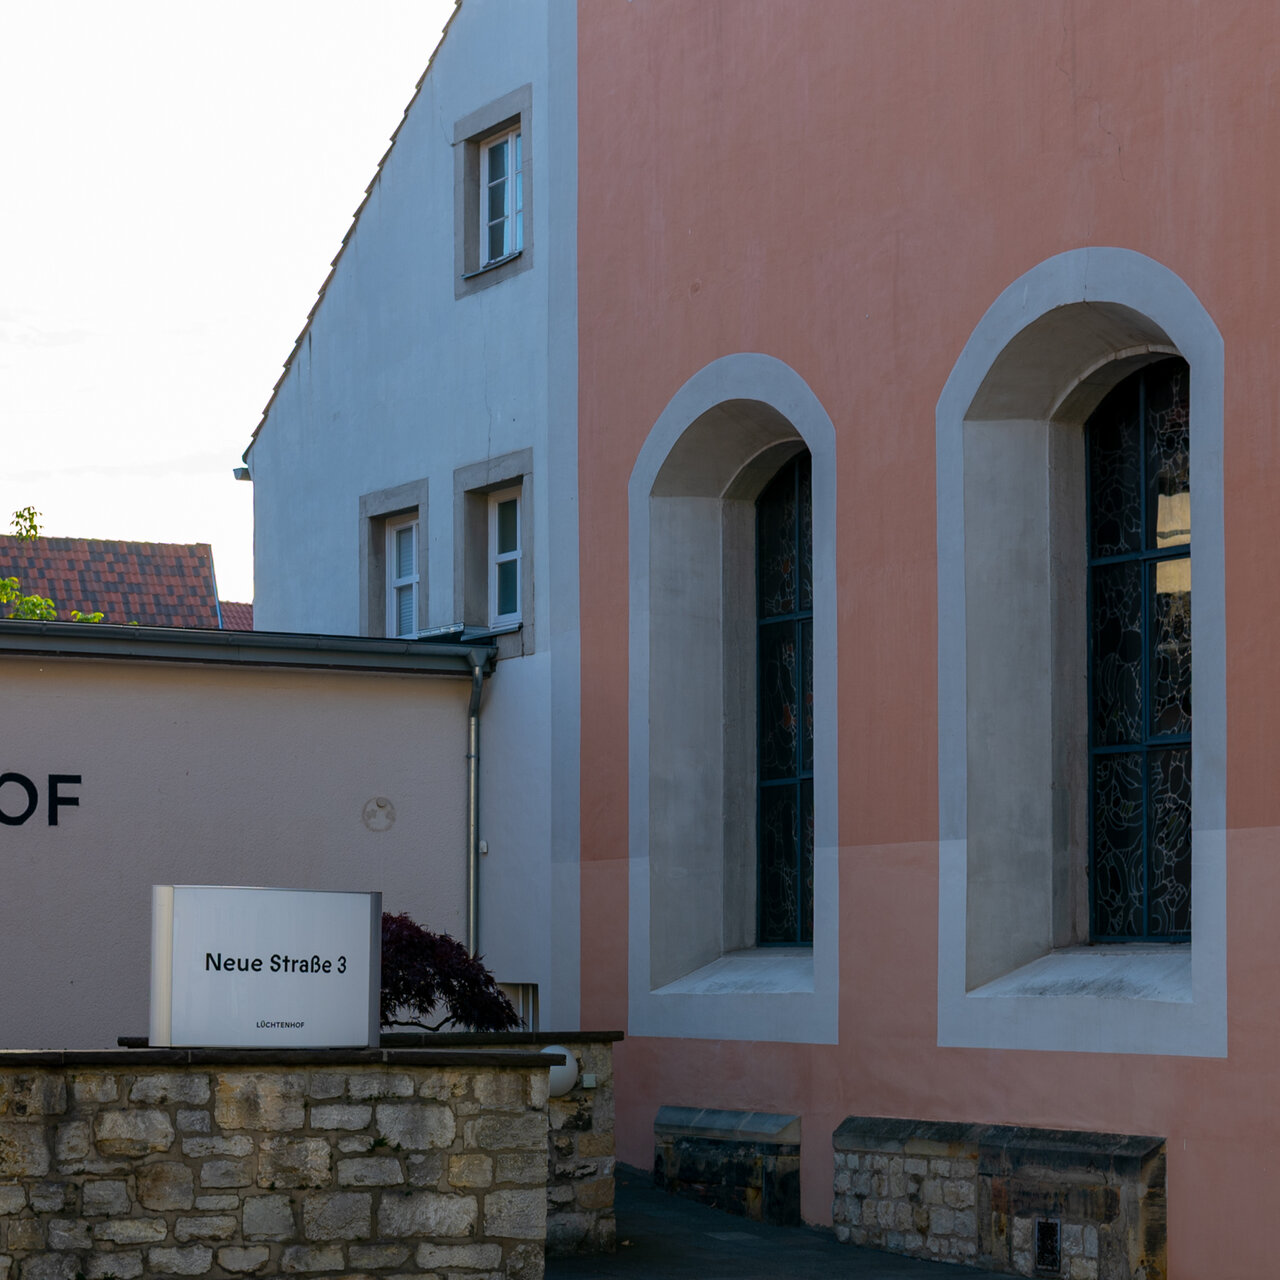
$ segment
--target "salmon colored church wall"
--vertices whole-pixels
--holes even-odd
[[[1280,1176],[1263,1157],[1280,1136],[1272,1095],[1280,1042],[1275,973],[1280,685],[1273,662],[1280,561],[1270,550],[1276,507],[1280,187],[1269,158],[1280,153],[1279,91],[1266,52],[1276,28],[1271,0],[1234,3],[974,0],[587,0],[579,5],[580,422],[582,722],[582,1014],[584,1026],[627,1024],[627,481],[645,437],[679,386],[710,361],[735,352],[763,352],[789,364],[818,397],[836,427],[839,665],[840,1045],[819,1047],[684,1040],[627,1040],[617,1052],[620,1156],[643,1165],[652,1157],[652,1113],[662,1102],[762,1108],[803,1114],[805,1217],[830,1221],[832,1128],[850,1112],[1157,1133],[1169,1138],[1169,1252],[1174,1280],[1268,1274],[1274,1260],[1260,1212],[1280,1194]],[[945,379],[986,308],[1009,283],[1053,254],[1088,245],[1123,247],[1155,258],[1191,288],[1224,335],[1227,612],[1229,1056],[1225,1059],[944,1049],[937,1047],[937,630],[934,413]]]

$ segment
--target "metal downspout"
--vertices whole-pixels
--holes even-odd
[[[478,822],[480,737],[480,706],[484,677],[484,658],[473,651],[470,656],[473,680],[468,710],[467,795],[467,947],[473,957],[479,952],[479,845]]]

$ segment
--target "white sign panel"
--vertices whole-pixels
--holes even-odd
[[[190,1047],[345,1047],[378,1044],[381,932],[381,894],[180,885],[153,886],[151,1044]]]

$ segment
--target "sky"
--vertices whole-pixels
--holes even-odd
[[[252,486],[232,476],[355,211],[453,8],[453,0],[11,0],[0,0],[0,469],[0,532],[18,507],[35,506],[44,535],[212,544],[220,597],[252,599]]]

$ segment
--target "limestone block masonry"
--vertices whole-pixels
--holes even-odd
[[[526,1049],[381,1050],[319,1052],[127,1050],[122,1052],[0,1053],[0,1280],[145,1280],[171,1276],[413,1275],[452,1280],[541,1280],[547,1229],[548,1117],[546,1058]]]
[[[872,1117],[849,1117],[835,1132],[834,1224],[839,1240],[921,1257],[968,1263],[1021,1276],[1052,1276],[1067,1280],[1167,1280],[1164,1143],[1161,1138]]]
[[[623,1033],[607,1032],[518,1032],[494,1035],[474,1033],[418,1035],[413,1033],[384,1035],[383,1044],[526,1047],[556,1044],[575,1056],[579,1076],[571,1092],[548,1101],[547,1254],[558,1255],[611,1252],[616,1248],[614,1113],[612,1046]]]
[[[800,1160],[801,1120],[797,1115],[694,1108],[666,1105],[659,1108],[655,1123],[654,1181],[666,1190],[759,1221],[783,1225],[800,1225]]]

